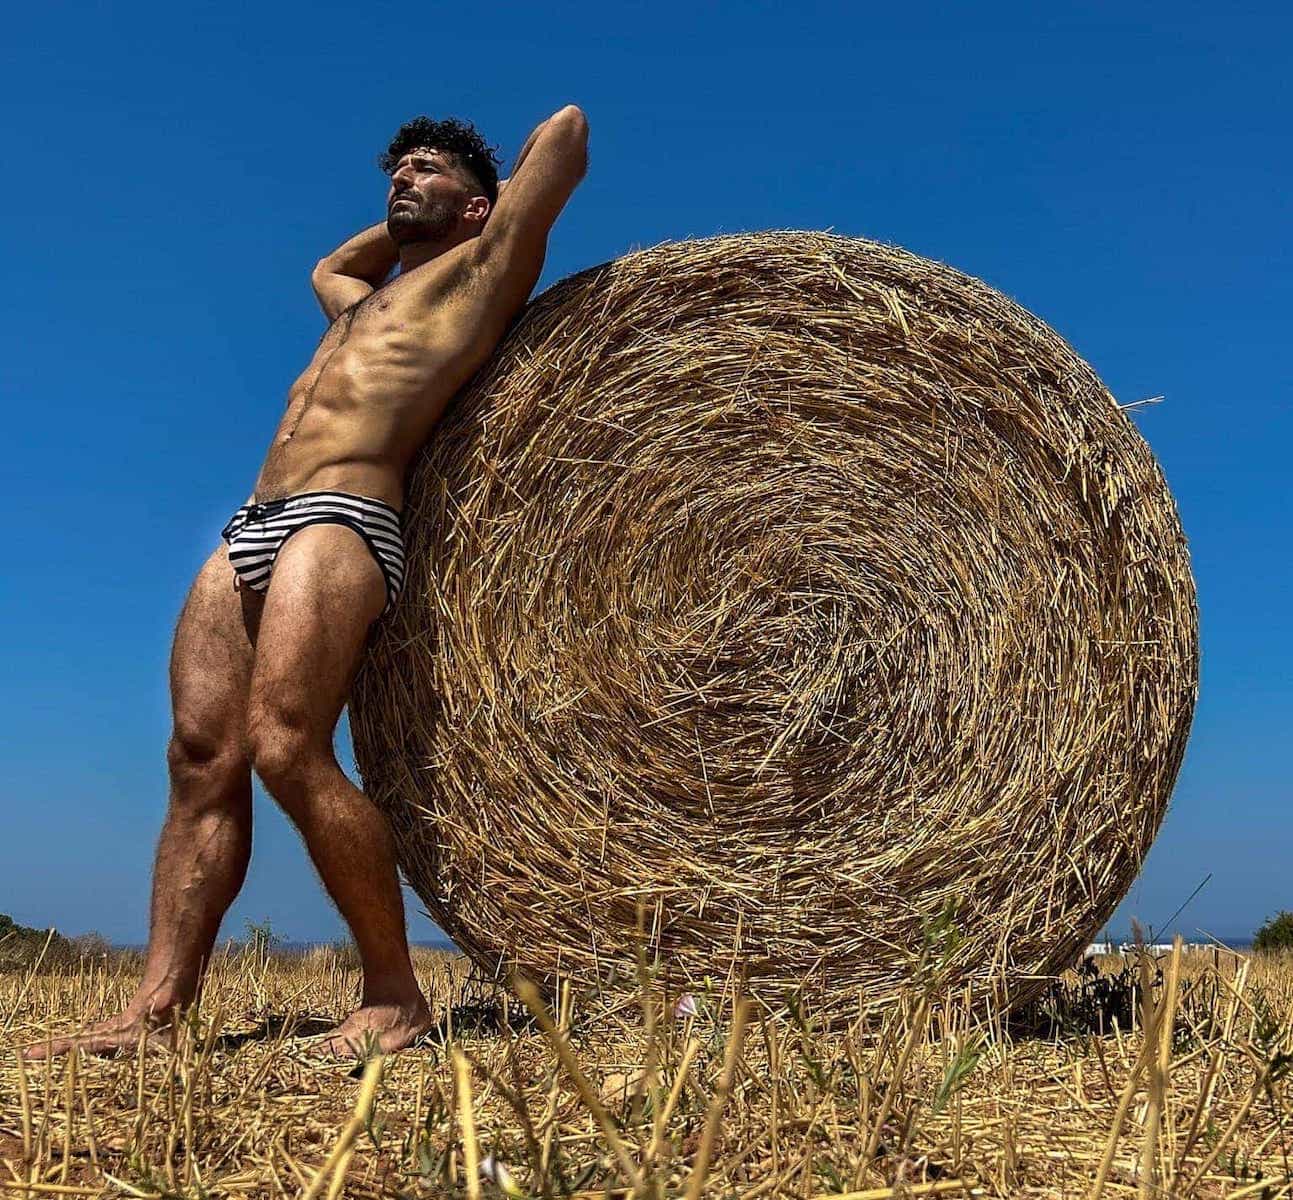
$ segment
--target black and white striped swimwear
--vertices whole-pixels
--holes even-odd
[[[304,527],[323,524],[340,525],[354,530],[365,542],[381,570],[386,584],[387,602],[383,615],[391,611],[402,586],[406,567],[399,511],[383,501],[336,491],[314,491],[240,507],[220,534],[229,544],[229,560],[243,585],[262,592],[268,589],[275,560],[288,538]]]

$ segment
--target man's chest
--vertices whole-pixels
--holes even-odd
[[[473,358],[489,297],[482,292],[482,281],[461,270],[420,273],[425,267],[396,278],[342,312],[324,332],[308,366],[294,385],[293,392],[311,391],[330,367],[370,371],[398,363],[406,368],[445,371],[458,357]]]

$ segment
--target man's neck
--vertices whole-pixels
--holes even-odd
[[[441,255],[467,239],[460,237],[453,237],[438,241],[422,241],[400,244],[399,249],[400,272],[405,273]]]

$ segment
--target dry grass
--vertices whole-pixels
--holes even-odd
[[[1149,448],[1092,370],[1046,325],[982,282],[891,246],[817,233],[778,232],[661,245],[578,274],[540,296],[438,427],[409,480],[407,588],[357,682],[350,717],[366,792],[391,819],[405,873],[438,923],[481,964],[604,982],[612,965],[631,976],[638,904],[646,903],[649,946],[695,980],[744,966],[751,995],[772,1003],[808,981],[846,1015],[861,983],[872,996],[899,988],[924,915],[955,899],[964,936],[953,964],[967,981],[1040,979],[1070,963],[1123,897],[1161,821],[1188,732],[1197,672],[1194,587],[1174,504]]]
[[[215,962],[201,1012],[161,1045],[118,1059],[81,1058],[20,1068],[8,1049],[0,1067],[0,1194],[17,1196],[498,1196],[501,1178],[528,1195],[641,1196],[1143,1196],[1288,1197],[1293,1126],[1287,1068],[1293,1048],[1293,960],[1185,954],[1083,981],[1073,975],[1013,1021],[970,1008],[941,979],[947,945],[934,940],[917,961],[898,1005],[859,1016],[848,1028],[824,1033],[802,1014],[774,1013],[727,995],[696,996],[697,1015],[676,1015],[678,999],[642,970],[638,989],[581,998],[535,1016],[469,980],[466,959],[423,951],[416,956],[420,978],[445,1021],[438,1042],[373,1063],[360,1083],[342,1067],[315,1064],[289,1035],[321,1016],[337,1018],[358,1000],[358,974],[330,948],[299,957],[228,951]],[[134,987],[138,962],[117,957],[63,970],[0,975],[0,1018],[6,1039],[23,1040],[116,1010]]]

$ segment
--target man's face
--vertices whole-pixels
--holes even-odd
[[[450,155],[431,147],[415,148],[402,156],[391,173],[391,182],[387,199],[388,208],[387,229],[396,244],[425,241],[439,241],[451,234],[472,206],[474,190],[470,179]]]

